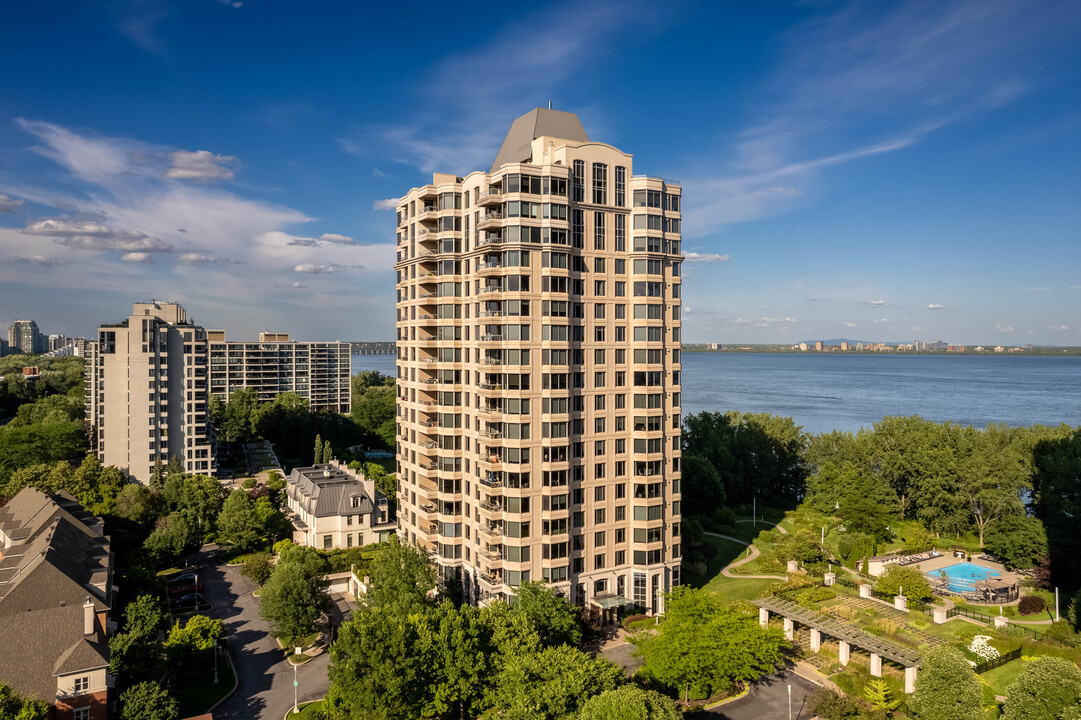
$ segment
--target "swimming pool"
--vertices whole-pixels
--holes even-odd
[[[974,563],[963,562],[924,574],[930,579],[940,578],[943,572],[947,575],[949,591],[959,593],[972,589],[976,583],[992,577],[1000,577],[1000,572]]]

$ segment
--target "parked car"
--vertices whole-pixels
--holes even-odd
[[[193,593],[181,596],[173,601],[173,605],[178,607],[193,606],[199,605],[202,601],[200,593]]]
[[[191,584],[197,582],[197,577],[195,571],[185,571],[168,578],[168,584],[171,586],[186,584]]]
[[[185,595],[195,593],[201,593],[205,587],[202,584],[194,583],[193,584],[179,585],[172,586],[169,591],[171,595],[177,596],[178,595]]]

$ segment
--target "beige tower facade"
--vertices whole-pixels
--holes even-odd
[[[118,466],[140,483],[148,484],[157,460],[166,464],[173,454],[182,458],[186,472],[204,474],[215,473],[214,442],[207,416],[208,377],[208,347],[206,330],[190,321],[184,308],[176,303],[151,302],[135,303],[131,315],[120,323],[99,327],[96,342],[87,344],[86,387],[87,418],[96,437],[97,454],[103,464]]]
[[[632,173],[632,155],[589,139],[575,114],[539,108],[515,120],[490,171],[459,176],[435,174],[432,184],[410,190],[397,205],[397,292],[399,536],[426,548],[448,578],[460,576],[468,599],[480,603],[511,595],[524,580],[545,580],[576,604],[608,609],[625,603],[663,612],[663,593],[680,583],[680,468],[681,188],[678,183]]]

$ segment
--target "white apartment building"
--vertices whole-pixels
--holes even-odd
[[[166,463],[173,454],[182,458],[186,472],[208,474],[215,473],[215,445],[211,427],[207,419],[208,355],[206,330],[190,322],[184,308],[177,304],[152,301],[134,304],[132,315],[117,324],[98,327],[97,342],[87,344],[86,387],[87,418],[95,435],[97,455],[103,464],[117,466],[141,483],[148,484],[156,462]]]
[[[257,391],[260,402],[271,402],[279,393],[292,392],[308,400],[310,408],[349,414],[351,406],[351,348],[348,342],[306,342],[290,341],[288,333],[260,333],[259,342],[225,340],[225,331],[208,330],[210,359],[209,372],[210,392],[227,402],[232,393],[243,388],[251,388]]]
[[[511,596],[522,581],[545,580],[576,604],[608,609],[628,603],[663,612],[663,593],[680,583],[680,468],[681,188],[678,183],[633,173],[633,157],[607,144],[591,141],[575,114],[538,108],[514,121],[490,170],[459,176],[435,173],[432,184],[411,189],[397,204],[397,292],[399,536],[427,549],[447,578],[459,577],[471,602]]]

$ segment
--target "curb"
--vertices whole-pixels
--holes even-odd
[[[316,702],[320,702],[325,700],[327,696],[322,696],[324,697],[313,700],[306,701],[298,704],[298,709],[306,706]],[[284,717],[283,715],[283,720],[287,720],[293,713],[292,707],[286,711]]]
[[[727,698],[712,704],[703,705],[702,707],[706,710],[712,710],[745,697],[749,694],[751,687],[748,683],[742,692],[735,696]]]
[[[225,653],[234,676],[234,685],[232,689],[221,698],[210,708],[205,712],[210,715],[216,708],[235,693],[239,686],[239,674],[233,661],[232,654],[228,646],[225,646]]]

